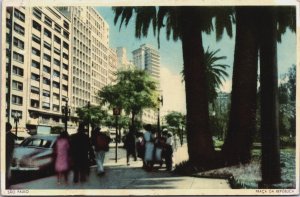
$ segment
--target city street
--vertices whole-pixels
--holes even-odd
[[[179,176],[165,170],[165,167],[148,172],[142,169],[142,161],[140,160],[135,162],[131,160],[129,167],[126,164],[125,152],[123,148],[118,149],[120,158],[117,163],[115,163],[114,156],[114,149],[111,148],[105,159],[105,166],[106,174],[101,177],[97,176],[95,170],[95,166],[91,167],[90,177],[86,183],[76,184],[72,183],[72,173],[69,179],[69,184],[57,184],[56,176],[47,177],[36,180],[18,184],[12,186],[11,189],[230,189],[230,187],[227,180],[221,179],[212,179],[202,178],[183,176]],[[187,148],[186,143],[183,147],[179,147],[174,154],[174,162],[179,163],[187,158],[186,154]]]

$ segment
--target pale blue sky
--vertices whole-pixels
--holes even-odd
[[[161,110],[163,115],[172,110],[179,111],[185,113],[185,89],[180,72],[182,71],[183,67],[182,50],[181,41],[174,42],[173,40],[166,41],[165,29],[162,29],[160,36],[160,49],[159,49],[161,60],[160,62],[161,66],[161,88],[163,92],[164,100],[164,105]],[[120,46],[126,48],[128,57],[131,61],[132,57],[131,52],[136,49],[142,44],[146,43],[158,48],[157,38],[153,36],[152,26],[147,37],[139,39],[135,38],[135,28],[134,17],[132,18],[127,27],[123,26],[119,32],[119,23],[115,26],[113,22],[114,18],[114,14],[110,7],[98,7],[97,9],[102,17],[106,20],[110,28],[110,47],[115,48]],[[214,31],[212,34],[210,35],[203,34],[203,41],[204,49],[206,50],[208,46],[213,50],[221,49],[218,55],[227,57],[227,59],[218,63],[226,64],[230,66],[227,70],[229,76],[223,84],[222,91],[231,92],[232,71],[234,52],[235,35],[231,39],[224,33],[222,41],[216,42]],[[288,31],[282,38],[282,42],[278,46],[278,62],[279,74],[286,73],[291,65],[296,63],[296,35]],[[233,28],[233,34],[235,34],[235,27]]]
[[[123,25],[121,31],[119,31],[119,23],[115,26],[113,22],[114,14],[110,7],[98,7],[97,9],[102,17],[108,22],[110,29],[110,47],[115,48],[121,46],[126,48],[129,59],[131,59],[131,52],[136,49],[142,44],[147,43],[152,45],[157,48],[158,46],[157,42],[157,38],[153,36],[152,26],[147,36],[140,39],[135,38],[134,33],[135,31],[134,16],[131,20],[127,28]],[[167,68],[175,74],[179,74],[181,72],[183,63],[182,54],[181,41],[179,40],[176,42],[170,39],[169,41],[166,40],[165,29],[162,29],[160,36],[160,46],[161,46],[159,50],[161,58],[161,65]],[[292,33],[288,30],[286,34],[282,38],[282,42],[278,44],[278,60],[279,74],[285,73],[292,64],[296,64],[296,34]],[[218,55],[223,55],[228,57],[223,63],[227,64],[231,67],[228,70],[229,75],[229,79],[231,81],[234,50],[234,36],[230,39],[225,32],[223,39],[217,43],[216,41],[214,32],[210,35],[203,34],[204,50],[209,46],[211,50],[221,49]],[[235,33],[235,30],[232,31]]]

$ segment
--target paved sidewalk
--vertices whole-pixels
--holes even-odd
[[[122,158],[117,161],[119,162],[111,161],[105,164],[106,173],[103,177],[96,176],[95,167],[92,167],[89,179],[86,183],[78,184],[72,183],[72,173],[69,178],[70,181],[68,185],[62,184],[58,185],[56,181],[56,176],[47,177],[32,181],[15,185],[12,186],[12,189],[230,189],[230,187],[227,180],[221,179],[213,179],[183,176],[178,176],[166,171],[165,168],[158,169],[148,172],[141,168],[142,164],[141,159],[135,162],[131,162],[131,166],[126,166],[126,158]],[[177,163],[187,159],[186,146],[178,148],[174,155],[174,162]]]

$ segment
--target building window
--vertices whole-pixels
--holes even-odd
[[[32,73],[31,74],[31,79],[37,81],[41,80],[40,79],[40,76],[36,74]]]
[[[24,90],[23,89],[23,83],[18,81],[13,80],[12,83],[12,89],[20,91]]]
[[[60,83],[56,82],[53,82],[53,87],[58,88],[59,90],[60,86]]]
[[[41,39],[37,36],[33,34],[32,35],[32,40],[37,43],[40,44],[41,43]]]
[[[50,31],[45,28],[44,29],[44,35],[45,35],[51,39],[52,37],[52,35]]]
[[[43,84],[50,85],[50,79],[43,77]]]
[[[51,45],[45,41],[44,42],[44,47],[48,49],[49,50],[51,50]]]
[[[55,70],[53,72],[53,76],[56,77],[60,77],[60,72]]]
[[[59,100],[60,98],[59,94],[55,93],[53,93],[53,98]]]
[[[38,87],[32,86],[31,87],[31,93],[35,94],[39,94],[40,93],[40,89]]]
[[[52,27],[52,21],[49,17],[45,16],[45,20],[44,21],[48,26]]]
[[[68,76],[64,74],[63,75],[62,77],[63,79],[68,81]]]
[[[14,16],[20,20],[24,22],[25,20],[25,14],[20,11],[16,9],[14,11]]]
[[[55,65],[60,66],[60,61],[56,59],[53,59]]]
[[[23,69],[16,66],[13,66],[13,73],[14,75],[23,76],[24,74],[24,70]]]
[[[50,109],[50,103],[46,102],[42,102],[42,108],[45,109]]]
[[[37,8],[33,8],[33,14],[36,18],[41,19],[42,15],[41,10],[40,12]]]
[[[51,57],[49,55],[45,54],[44,54],[43,58],[48,61],[51,62]]]
[[[69,23],[66,21],[65,20],[63,24],[65,28],[69,30]]]
[[[25,30],[24,27],[21,26],[16,23],[14,23],[14,28],[15,32],[16,32],[21,35],[24,35],[25,34]]]
[[[39,69],[40,69],[40,63],[34,60],[32,60],[32,65],[31,63],[32,67]]]
[[[63,31],[63,36],[67,39],[69,39],[69,33],[65,31]]]
[[[39,108],[39,101],[37,100],[31,99],[30,104],[31,107],[35,108]]]
[[[32,23],[33,28],[39,31],[41,31],[41,25],[37,22],[33,20]]]
[[[36,49],[37,48],[32,47],[32,54],[39,56],[40,56],[40,50]]]
[[[56,48],[54,48],[54,53],[57,53],[55,54],[60,55],[60,50]]]
[[[61,44],[61,39],[58,37],[54,35],[54,41],[58,43],[59,44]]]
[[[59,33],[61,33],[61,27],[58,25],[56,23],[54,28],[56,32],[57,31]]]
[[[63,64],[63,68],[66,70],[68,70],[68,65],[64,63]]]
[[[13,52],[13,58],[14,60],[19,62],[24,63],[24,56],[16,52]]]
[[[53,104],[53,111],[54,111],[58,112],[59,110],[59,105],[57,105]]]
[[[68,50],[69,50],[69,45],[65,42],[63,40],[63,47]]]
[[[21,49],[24,49],[24,42],[19,39],[15,37],[14,36],[13,41],[14,46],[15,46]]]
[[[19,96],[13,95],[12,96],[12,103],[18,105],[22,105],[23,101],[23,98]]]
[[[47,73],[51,73],[51,68],[47,66],[44,65],[43,67],[43,71]]]
[[[50,99],[50,91],[44,90],[43,91],[43,96],[45,97],[49,97]]]
[[[67,60],[68,60],[69,56],[65,53],[63,53],[63,58]]]
[[[66,85],[62,85],[62,89],[65,91],[68,91],[68,86]]]

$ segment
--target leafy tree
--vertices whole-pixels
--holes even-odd
[[[228,7],[217,8],[213,7],[166,6],[152,7],[117,7],[113,8],[115,15],[115,24],[121,17],[120,29],[124,21],[126,26],[135,13],[135,35],[138,39],[142,36],[147,36],[150,24],[152,24],[154,35],[157,32],[158,43],[161,28],[166,27],[166,36],[168,40],[172,37],[174,41],[181,40],[183,52],[184,69],[186,96],[187,122],[187,132],[189,158],[192,163],[200,165],[201,164],[211,166],[211,161],[214,160],[214,151],[211,133],[209,128],[207,87],[206,70],[204,62],[204,52],[202,38],[202,32],[209,33],[213,30],[212,18],[216,18],[215,22],[218,40],[223,33],[225,28],[227,32],[232,37],[231,19],[232,21],[232,8]]]
[[[184,128],[186,124],[185,116],[182,113],[174,111],[173,111],[169,113],[165,116],[165,119],[169,127],[175,127],[176,129],[176,133],[180,138],[180,142],[182,146],[183,142]]]
[[[136,117],[143,109],[148,108],[156,108],[157,104],[158,93],[156,89],[157,88],[156,83],[146,72],[141,70],[136,69],[134,70],[125,70],[117,72],[117,79],[116,84],[112,85],[105,86],[102,90],[99,91],[99,96],[101,103],[105,104],[108,103],[110,108],[116,107],[121,108],[125,110],[126,114],[131,114],[131,123],[134,127]]]
[[[296,65],[292,65],[292,66],[293,67],[289,68],[288,75],[288,88],[291,94],[291,101],[295,101],[296,97]]]
[[[76,112],[80,120],[86,123],[91,124],[92,130],[97,126],[98,126],[104,123],[107,117],[107,112],[100,107],[102,106],[93,106],[87,107],[89,106],[85,106],[76,109]]]

